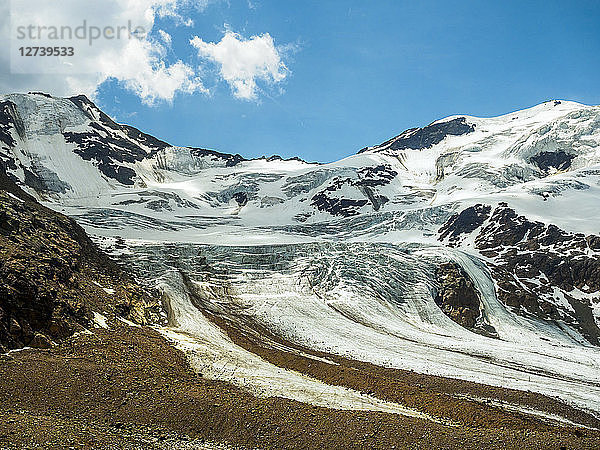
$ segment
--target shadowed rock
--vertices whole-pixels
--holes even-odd
[[[562,150],[554,152],[542,152],[531,158],[530,157],[530,162],[534,164],[538,167],[543,171],[547,173],[551,168],[558,170],[565,170],[569,168],[574,157],[574,156],[567,153]]]
[[[422,128],[414,128],[406,130],[401,134],[378,146],[376,150],[381,150],[388,149],[392,150],[415,149],[420,149],[429,148],[439,143],[447,136],[457,136],[466,134],[474,131],[475,129],[473,125],[467,123],[465,117],[460,117],[446,121],[433,123]],[[369,148],[363,148],[359,153],[365,152]]]

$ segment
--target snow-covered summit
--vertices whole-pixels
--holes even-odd
[[[574,231],[590,232],[590,214],[597,218],[598,168],[600,161],[600,108],[566,101],[549,101],[531,108],[492,118],[482,118],[460,115],[438,120],[423,128],[410,129],[382,144],[330,164],[309,164],[299,160],[283,160],[277,157],[253,160],[205,149],[176,147],[129,126],[117,124],[85,97],[56,98],[41,94],[11,94],[0,97],[0,159],[7,173],[41,198],[64,205],[122,209],[155,219],[199,216],[222,219],[223,224],[234,219],[250,226],[302,226],[358,217],[380,217],[383,213],[406,214],[411,211],[454,210],[484,200],[490,203],[507,202],[533,218],[559,223]],[[576,200],[582,216],[567,214]]]

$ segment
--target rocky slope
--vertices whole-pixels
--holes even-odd
[[[440,239],[447,241],[450,246],[457,247],[467,239],[473,242],[473,248],[486,258],[492,275],[496,283],[498,295],[502,302],[519,314],[530,314],[548,320],[561,321],[575,328],[591,343],[599,345],[600,330],[596,311],[600,306],[600,236],[566,232],[554,225],[530,220],[518,214],[505,203],[500,203],[492,212],[490,206],[478,205],[468,208],[452,217],[440,230]]]
[[[462,449],[466,447],[504,449],[539,448],[598,448],[600,432],[543,417],[554,413],[590,427],[599,426],[596,419],[547,397],[403,371],[384,369],[337,358],[338,366],[297,354],[297,350],[277,348],[256,334],[234,337],[237,342],[283,367],[289,367],[325,381],[375,393],[379,397],[416,406],[433,415],[440,415],[459,424],[451,426],[422,419],[369,411],[348,411],[319,407],[278,397],[262,398],[229,384],[204,378],[190,367],[184,354],[173,348],[155,330],[129,326],[117,320],[108,319],[109,328],[93,328],[90,333],[67,339],[48,350],[31,349],[0,356],[0,447],[9,449],[38,448],[211,449],[248,448],[277,449],[346,448],[350,449],[429,448]],[[528,413],[509,409],[520,404],[527,408]]]
[[[482,306],[476,289],[473,282],[466,273],[459,265],[451,263],[443,263],[436,270],[436,275],[440,280],[440,284],[435,299],[436,304],[454,321],[464,327],[475,331],[484,332],[495,332],[491,326],[488,330],[477,324],[477,320],[482,314]]]
[[[40,205],[0,173],[0,281],[0,352],[25,346],[45,348],[50,347],[53,340],[59,340],[92,325],[95,313],[113,313],[140,323],[160,322],[160,305],[154,300],[112,261],[96,247],[83,230],[74,220]]]

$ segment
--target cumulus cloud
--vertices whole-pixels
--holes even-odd
[[[172,101],[177,93],[207,92],[193,68],[180,61],[170,64],[165,63],[161,58],[164,49],[157,44],[142,40],[130,40],[126,47],[119,50],[119,54],[114,58],[107,56],[97,62],[102,78],[101,82],[107,79],[116,79],[125,87],[136,94],[147,104],[153,104],[161,100]],[[76,88],[79,77],[70,81],[71,87]],[[88,81],[84,79],[83,84],[79,89],[89,89]]]
[[[180,11],[187,8],[192,8],[201,12],[214,0],[154,0],[154,9],[158,16],[162,18],[167,17],[173,19],[176,23],[190,27],[194,24],[192,19],[183,15]]]
[[[82,41],[74,43],[76,56],[72,58],[63,58],[62,66],[56,66],[56,59],[46,59],[47,63],[36,70],[22,70],[21,74],[14,73],[16,69],[9,64],[10,54],[4,50],[0,55],[0,65],[6,72],[0,75],[0,88],[5,92],[28,90],[42,90],[57,95],[68,95],[84,93],[93,97],[100,85],[108,80],[116,80],[139,96],[144,103],[151,104],[160,101],[172,101],[176,93],[206,92],[194,67],[179,60],[169,63],[165,60],[166,51],[162,42],[151,37],[156,17],[169,17],[185,22],[184,17],[178,14],[178,8],[193,6],[200,10],[207,5],[208,0],[105,0],[101,2],[83,2],[79,0],[63,0],[59,3],[47,0],[20,0],[11,2],[12,10],[8,10],[8,2],[4,2],[0,8],[0,17],[4,17],[0,27],[1,36],[14,38],[10,31],[8,19],[10,11],[13,23],[48,25],[78,25],[87,20],[88,25],[95,25],[99,27],[125,25],[129,23],[146,31],[137,39],[97,39],[91,46]],[[167,32],[161,35],[163,43],[169,44]],[[31,57],[26,62],[31,65],[36,61]],[[6,73],[8,67],[13,68],[13,73]],[[15,51],[14,41],[10,50]]]
[[[98,2],[75,0],[15,0],[0,3],[0,34],[9,45],[0,47],[0,93],[31,91],[40,91],[59,96],[66,96],[83,93],[94,98],[103,82],[113,81],[137,95],[145,103],[151,105],[164,101],[171,102],[178,94],[209,93],[203,83],[204,69],[188,61],[174,60],[173,39],[166,26],[191,26],[190,11],[203,11],[208,4],[219,0],[105,0]],[[246,39],[233,31],[227,31],[220,42],[206,42],[196,35],[190,42],[189,52],[197,52],[200,58],[215,64],[220,77],[229,84],[234,96],[240,99],[255,100],[261,91],[259,84],[274,85],[283,82],[289,72],[283,61],[283,55],[288,53],[288,46],[276,46],[270,34],[266,33]],[[133,38],[126,32],[126,38],[110,39],[103,36],[90,44],[89,40],[66,40],[41,42],[36,40],[17,41],[15,30],[17,25],[56,26],[68,25],[73,29],[85,22],[88,27],[94,26],[100,29],[125,25],[143,30]],[[74,46],[74,57],[31,58],[15,57],[18,47],[27,45]],[[157,19],[162,19],[160,30],[156,25]],[[11,30],[9,16],[14,26]]]
[[[165,31],[161,29],[159,29],[158,32],[161,37],[161,38],[167,45],[171,45],[172,41],[172,36],[168,33]]]
[[[219,43],[206,42],[197,36],[190,40],[191,45],[197,49],[199,57],[216,63],[219,67],[220,76],[229,84],[235,97],[240,99],[251,100],[256,99],[258,90],[257,81],[260,80],[270,84],[280,83],[285,79],[289,72],[281,57],[281,53],[275,45],[272,37],[267,33],[246,39],[229,29]]]

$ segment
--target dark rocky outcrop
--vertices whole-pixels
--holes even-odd
[[[233,199],[237,202],[239,206],[245,206],[248,202],[248,195],[244,192],[237,192],[233,194]]]
[[[599,345],[600,329],[594,318],[592,306],[600,301],[600,236],[579,234],[567,232],[554,225],[530,220],[518,214],[505,203],[500,203],[491,214],[489,206],[479,205],[469,208],[454,216],[439,230],[441,240],[448,238],[450,246],[457,246],[463,236],[475,232],[475,248],[490,261],[488,266],[497,286],[497,297],[515,312],[522,315],[532,315],[545,320],[562,321],[574,327],[591,343]],[[487,220],[482,220],[477,211],[485,213]],[[564,307],[565,301],[570,306]]]
[[[398,175],[397,171],[393,170],[391,166],[387,164],[382,164],[375,166],[369,166],[362,168],[357,171],[359,178],[354,184],[358,186],[369,186],[367,187],[383,186],[388,184]]]
[[[448,262],[439,265],[436,270],[435,275],[439,284],[435,298],[435,302],[446,315],[455,322],[464,327],[474,332],[492,337],[496,335],[495,329],[485,322],[478,292],[473,282],[468,275],[458,264],[452,262]]]
[[[369,200],[363,199],[359,199],[361,200],[340,198],[328,196],[326,190],[313,196],[311,200],[311,205],[316,207],[320,211],[327,212],[335,216],[349,217],[359,214],[359,209],[367,204]]]
[[[75,104],[78,108],[86,114],[91,121],[95,121],[98,116],[100,123],[113,130],[119,130],[124,132],[129,138],[150,148],[156,150],[164,149],[171,145],[163,141],[141,131],[134,127],[123,124],[118,124],[112,120],[109,116],[102,111],[88,98],[84,95],[77,95],[68,99]]]
[[[436,304],[454,321],[467,328],[475,328],[476,320],[480,313],[480,303],[478,294],[472,282],[465,272],[457,265],[453,263],[443,263],[436,270],[436,277],[440,280],[440,285],[435,300]]]
[[[390,183],[398,174],[390,165],[382,164],[377,166],[360,168],[356,172],[356,178],[344,177],[334,177],[328,186],[317,193],[311,199],[311,205],[316,207],[320,211],[326,212],[335,216],[348,217],[360,214],[360,209],[364,206],[370,203],[374,211],[379,211],[382,206],[386,204],[389,200],[386,196],[382,195],[377,192],[377,187],[384,186]],[[357,189],[364,198],[345,198],[341,197],[339,191],[346,187],[352,187]]]
[[[263,159],[270,162],[273,161],[295,161],[307,163],[304,160],[296,156],[285,158],[284,158],[279,155],[275,154],[268,157],[264,155],[256,159]],[[312,162],[309,164],[321,164],[323,163],[316,162]],[[235,155],[238,156],[240,155]]]
[[[201,148],[190,148],[190,152],[193,156],[200,157],[209,157],[216,160],[223,160],[225,163],[225,167],[232,167],[242,162],[247,161],[247,159],[238,154],[229,154],[223,153],[213,150]]]
[[[103,136],[107,130],[92,122],[93,131],[76,133],[72,132],[63,132],[66,142],[75,144],[76,146],[73,152],[80,156],[84,160],[96,162],[99,170],[107,177],[115,179],[121,183],[127,185],[132,185],[135,172],[131,168],[121,165],[124,163],[133,163],[151,155],[142,147],[137,143],[133,141],[122,137],[116,134]]]
[[[450,247],[456,245],[462,235],[466,235],[471,233],[481,226],[489,216],[491,210],[491,206],[478,204],[464,210],[459,213],[453,215],[439,230],[440,236],[440,240],[444,240],[448,239]]]
[[[0,351],[27,346],[48,347],[52,341],[66,337],[90,324],[92,312],[115,313],[140,323],[159,321],[160,308],[158,301],[141,288],[108,257],[99,250],[75,221],[40,205],[0,172]]]
[[[72,189],[69,184],[60,180],[56,173],[42,166],[32,167],[31,170],[27,168],[23,168],[24,178],[24,184],[32,188],[38,192],[44,192],[59,193],[63,194]]]
[[[15,129],[18,133],[24,133],[22,121],[18,117],[16,106],[11,101],[2,101],[0,104],[0,140],[4,145],[11,147],[15,145],[15,141],[11,133],[11,129]]]
[[[558,170],[565,170],[569,168],[574,157],[573,155],[569,154],[562,150],[551,152],[541,152],[529,159],[529,162],[534,164],[544,172],[548,173],[552,168]]]
[[[462,135],[475,131],[474,125],[468,124],[464,117],[457,118],[442,122],[435,122],[422,128],[412,128],[405,131],[399,135],[377,146],[375,150],[381,150],[388,149],[392,150],[415,149],[422,149],[429,148],[439,143],[448,135],[455,136]],[[370,148],[364,148],[357,153],[362,153]]]
[[[599,345],[600,330],[594,319],[590,300],[583,299],[574,293],[577,290],[592,297],[592,302],[600,302],[600,254],[592,247],[599,237],[566,232],[555,226],[529,220],[519,215],[502,202],[493,213],[488,225],[482,229],[475,241],[477,247],[483,255],[494,259],[493,273],[498,285],[498,294],[500,299],[515,310],[535,315],[541,318],[553,320],[563,320],[576,328],[592,343]],[[556,296],[563,296],[572,308],[558,310]]]

